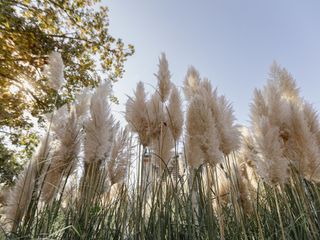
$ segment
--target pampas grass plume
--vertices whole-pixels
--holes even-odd
[[[213,118],[215,122],[216,126],[218,132],[217,137],[219,140],[219,149],[226,155],[230,154],[232,151],[236,151],[239,147],[240,143],[240,133],[238,129],[238,126],[234,124],[235,120],[234,113],[231,105],[223,95],[219,96],[217,89],[213,90],[211,83],[207,78],[200,82],[200,86],[198,90],[198,94],[204,98],[208,105]]]
[[[290,101],[296,102],[296,103],[300,102],[299,89],[298,87],[297,89],[296,83],[292,76],[291,75],[286,69],[281,67],[278,63],[274,61],[270,69],[270,74],[271,80],[276,87],[282,93],[282,97]]]
[[[97,88],[91,99],[91,103],[90,108],[91,117],[85,124],[85,141],[84,145],[85,157],[85,162],[89,163],[93,162],[97,162],[102,163],[107,159],[110,154],[113,142],[114,136],[114,119],[111,112],[107,97],[110,93],[111,89],[109,83],[104,83]]]
[[[10,227],[11,231],[15,231],[20,222],[25,214],[29,206],[35,186],[36,177],[39,177],[41,173],[38,170],[43,169],[43,165],[45,165],[49,152],[49,144],[52,140],[46,136],[41,139],[41,140],[37,150],[34,154],[30,163],[26,165],[24,169],[20,175],[14,187],[11,189],[7,198],[7,205],[4,209],[5,216],[6,222]]]
[[[219,142],[216,137],[217,135],[217,131],[216,126],[208,105],[204,98],[199,95],[193,97],[188,108],[187,115],[187,133],[188,159],[187,159],[191,168],[198,168],[203,162],[208,162],[214,165],[221,161],[221,153],[219,149]]]
[[[201,81],[199,72],[192,66],[190,66],[187,71],[187,73],[184,82],[184,86],[183,88],[185,96],[188,99],[186,100],[191,100],[192,98],[195,94],[199,87],[200,81]]]
[[[6,220],[5,222],[9,227],[11,231],[15,231],[20,222],[25,214],[29,206],[32,196],[33,191],[35,184],[36,170],[36,166],[35,162],[30,162],[32,163],[28,164],[20,175],[14,187],[9,193],[7,200],[7,205],[4,210]]]
[[[127,158],[129,153],[131,150],[129,133],[127,128],[121,129],[118,128],[112,149],[112,150],[110,158],[107,163],[107,173],[110,180],[111,186],[114,184],[122,182],[124,179],[126,174],[130,159]]]
[[[161,100],[160,95],[156,92],[155,92],[147,103],[147,107],[148,123],[150,134],[151,139],[157,139],[160,137],[161,131],[161,126],[163,123],[165,119]]]
[[[178,90],[176,86],[173,86],[172,88],[167,111],[168,113],[168,125],[171,131],[174,140],[177,141],[180,137],[182,133],[183,124],[184,122],[182,108],[182,103],[180,95]]]
[[[126,104],[126,108],[125,117],[132,131],[137,133],[139,136],[140,143],[144,146],[148,146],[150,142],[150,130],[148,117],[146,100],[146,96],[143,83],[139,82],[137,85],[135,93],[135,98],[129,98]]]
[[[284,157],[283,152],[284,148],[283,143],[280,137],[280,131],[278,127],[272,126],[267,118],[261,118],[259,126],[260,124],[259,130],[256,130],[255,135],[255,139],[257,144],[257,148],[259,153],[259,161],[257,161],[257,171],[262,178],[271,184],[274,185],[285,183],[289,175],[289,163],[288,159]]]
[[[240,135],[239,126],[234,124],[235,120],[234,113],[233,109],[231,105],[223,95],[219,97],[218,102],[219,110],[219,114],[217,117],[217,121],[219,121],[218,128],[218,129],[220,136],[220,150],[226,155],[230,154],[233,151],[235,151],[239,148],[240,144]]]
[[[64,83],[64,75],[63,70],[64,72],[64,66],[63,61],[61,55],[61,53],[57,52],[51,52],[48,57],[48,63],[44,68],[43,73],[49,80],[49,86],[54,89],[58,91]]]
[[[156,76],[158,80],[158,88],[161,101],[162,102],[164,103],[167,99],[169,95],[171,86],[170,78],[171,78],[170,72],[168,66],[168,61],[167,61],[165,53],[162,53],[159,62],[159,69],[157,74],[156,75]]]
[[[42,191],[42,196],[44,200],[48,203],[53,199],[59,187],[61,181],[63,177],[67,177],[68,174],[72,174],[76,167],[76,159],[79,153],[80,149],[80,126],[78,122],[78,118],[76,115],[76,110],[73,105],[65,120],[58,123],[53,122],[52,126],[57,136],[58,145],[52,155],[52,160],[46,176]],[[59,111],[58,111],[56,115],[59,115]]]
[[[168,127],[169,126],[163,126],[162,131],[162,133],[159,139],[154,141],[153,144],[153,148],[156,155],[156,161],[157,159],[159,163],[160,162],[161,169],[164,169],[164,165],[166,168],[173,155],[172,149],[174,148],[174,141],[171,133]]]

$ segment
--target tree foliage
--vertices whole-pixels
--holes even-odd
[[[109,24],[107,7],[99,6],[99,0],[0,0],[0,86],[1,90],[0,97],[0,130],[11,134],[10,139],[19,145],[21,134],[29,134],[28,130],[35,124],[31,119],[35,116],[40,122],[42,114],[52,111],[55,107],[60,106],[72,99],[77,91],[84,87],[97,85],[103,76],[114,82],[120,79],[124,72],[124,63],[129,55],[133,55],[134,49],[132,45],[125,45],[121,39],[117,39],[111,36],[108,31]],[[48,54],[53,51],[60,51],[66,68],[64,74],[67,84],[58,92],[47,85],[48,80],[42,73],[43,67],[47,62]]]
[[[4,183],[4,184],[8,185],[12,184],[17,173],[22,169],[20,165],[16,161],[14,153],[6,148],[6,147],[0,140],[0,183]]]

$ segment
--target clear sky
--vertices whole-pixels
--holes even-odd
[[[124,77],[114,88],[115,93],[120,99],[120,103],[124,104],[126,100],[125,93],[131,96],[138,80],[156,86],[156,80],[153,74],[157,72],[158,59],[162,51],[166,53],[172,75],[172,80],[176,85],[181,86],[189,65],[194,65],[203,77],[208,77],[212,83],[214,87],[218,87],[219,94],[224,94],[232,103],[239,124],[249,124],[249,105],[252,98],[254,88],[259,88],[264,85],[268,77],[269,68],[274,59],[294,76],[301,91],[302,96],[320,110],[320,0],[314,0],[224,0],[199,1],[183,0],[104,0],[103,3],[109,7],[110,27],[110,33],[115,37],[123,38],[124,42],[134,44],[136,51],[135,55],[129,58],[125,65],[126,73]]]

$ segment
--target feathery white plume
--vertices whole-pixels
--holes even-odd
[[[144,90],[144,86],[142,82],[138,82],[135,93],[135,98],[129,98],[126,104],[126,110],[125,117],[132,131],[137,133],[139,136],[140,143],[144,146],[148,146],[150,142],[150,130],[148,117],[146,99],[146,95]]]
[[[198,94],[204,98],[208,105],[213,118],[215,122],[218,134],[217,136],[219,143],[219,149],[226,155],[230,154],[233,151],[238,150],[240,143],[240,133],[238,129],[238,126],[234,124],[235,119],[232,107],[231,105],[224,96],[218,96],[217,89],[213,90],[210,81],[205,78],[200,84],[197,95]]]
[[[191,100],[191,99],[199,88],[200,80],[200,76],[198,71],[192,66],[190,66],[187,71],[187,74],[184,81],[184,86],[183,88],[185,96],[188,99],[186,100]]]
[[[111,185],[118,183],[119,183],[124,180],[126,174],[130,159],[128,159],[129,152],[131,151],[130,140],[128,129],[124,128],[126,129],[123,129],[117,130],[117,133],[114,142],[111,154],[110,160],[108,160],[107,165],[107,173],[110,180]]]
[[[44,66],[43,74],[49,79],[49,83],[48,81],[50,87],[56,90],[59,90],[64,83],[65,79],[64,78],[64,66],[63,61],[61,55],[61,53],[57,52],[51,52],[48,57],[48,64]]]
[[[242,178],[246,180],[248,189],[252,198],[256,198],[257,194],[258,182],[258,176],[256,172],[256,164],[259,160],[258,152],[255,145],[253,136],[249,129],[245,127],[240,128],[242,137],[241,143],[241,146],[237,155],[237,162],[239,165],[239,170]]]
[[[151,139],[158,139],[160,135],[161,131],[161,126],[163,123],[165,119],[164,118],[164,114],[162,106],[161,98],[157,92],[155,92],[151,97],[151,98],[147,103],[147,110],[150,134]]]
[[[91,95],[88,89],[86,87],[80,94],[76,95],[76,100],[75,104],[76,114],[78,118],[78,120],[81,124],[84,120],[85,122],[88,116],[89,106],[90,108]]]
[[[170,78],[171,78],[169,69],[168,68],[168,61],[167,61],[165,53],[162,53],[159,62],[159,67],[158,74],[156,74],[156,76],[158,80],[158,86],[161,102],[165,102],[167,99],[170,91],[171,85]]]
[[[295,81],[291,75],[285,68],[282,68],[274,61],[271,67],[270,74],[271,80],[270,78],[271,82],[270,84],[274,84],[278,90],[282,93],[282,97],[290,101],[292,101],[298,103],[301,101],[299,94],[299,88],[297,88]]]
[[[90,119],[85,123],[85,140],[84,144],[85,158],[85,162],[89,163],[93,162],[97,162],[101,163],[105,161],[110,155],[112,145],[114,138],[114,119],[111,113],[109,103],[107,98],[111,91],[110,83],[104,83],[97,88],[91,99],[90,111],[91,115]]]
[[[257,153],[258,153],[256,148],[253,135],[247,127],[243,127],[240,129],[242,137],[241,140],[241,146],[238,153],[238,163],[241,164],[245,163],[247,165],[252,168],[256,167],[257,157]]]
[[[257,172],[260,176],[268,182],[274,185],[284,183],[289,176],[289,161],[285,154],[285,150],[284,139],[288,131],[288,126],[290,119],[290,109],[287,101],[281,98],[281,94],[277,88],[269,81],[267,86],[262,91],[258,90],[255,90],[254,95],[254,100],[251,106],[251,119],[254,139],[257,152],[256,164]]]
[[[52,129],[56,136],[56,140],[58,143],[56,149],[53,151],[51,163],[45,177],[45,181],[43,185],[42,194],[43,199],[47,202],[50,202],[54,197],[59,189],[62,178],[67,176],[73,173],[76,167],[76,159],[79,153],[80,147],[80,130],[81,126],[78,121],[79,118],[77,117],[75,108],[76,107],[72,106],[70,112],[68,112],[66,116],[59,117],[61,118],[55,117],[60,120],[58,122],[52,121]],[[64,109],[63,107],[57,111],[56,116],[59,116],[60,114],[64,114]]]
[[[216,121],[220,124],[217,124],[218,129],[220,136],[220,149],[223,153],[227,155],[234,151],[238,149],[240,145],[240,133],[238,128],[239,126],[234,124],[235,120],[233,109],[231,105],[223,95],[219,97],[218,102],[219,110],[219,114],[216,119]]]
[[[219,142],[217,139],[217,132],[216,125],[213,118],[209,107],[206,101],[203,97],[199,95],[195,95],[190,103],[187,113],[187,147],[188,145],[187,154],[187,158],[189,165],[193,168],[198,168],[203,162],[208,162],[214,165],[220,162],[222,155],[219,149]]]
[[[41,139],[41,140],[37,150],[34,154],[30,163],[26,165],[23,171],[20,175],[15,185],[9,194],[7,201],[7,205],[4,210],[6,218],[6,222],[11,226],[11,230],[14,231],[22,219],[26,212],[29,206],[36,183],[36,177],[40,176],[41,172],[39,172],[47,162],[49,151],[49,146],[51,139],[46,136]]]
[[[181,135],[184,121],[183,119],[182,104],[180,95],[178,89],[173,85],[171,92],[171,93],[167,110],[168,119],[167,122],[170,129],[173,137],[175,141],[177,141]]]
[[[47,115],[47,120],[50,121],[51,121],[51,129],[58,137],[62,137],[64,135],[65,129],[65,125],[66,125],[69,113],[67,104],[64,105],[55,111],[55,113],[51,115]]]
[[[308,121],[304,114],[303,109],[299,109],[298,107],[292,107],[291,116],[291,126],[290,137],[288,141],[288,149],[287,153],[290,157],[291,161],[295,164],[296,169],[307,178],[319,182],[320,180],[320,149],[318,144],[317,133],[311,132],[311,127],[308,123]]]
[[[308,126],[310,127],[310,131],[316,136],[316,140],[319,147],[320,145],[320,132],[319,117],[317,112],[312,105],[306,102],[304,102],[303,106],[303,110],[306,121]]]
[[[172,135],[170,131],[169,130],[168,126],[164,125],[163,124],[161,134],[158,139],[154,139],[152,146],[156,156],[155,159],[157,165],[161,166],[161,169],[164,169],[164,165],[166,168],[173,155],[172,149],[174,148],[174,143]]]
[[[254,137],[259,157],[257,161],[257,172],[270,183],[273,184],[284,183],[290,174],[289,167],[289,162],[295,164],[295,158],[297,148],[288,147],[294,145],[295,139],[293,136],[296,129],[292,127],[293,122],[292,115],[296,108],[300,99],[298,95],[298,91],[292,78],[286,71],[275,64],[273,64],[270,74],[271,78],[261,92],[259,89],[254,91],[254,100],[251,106],[251,119]]]
[[[5,222],[11,226],[11,230],[14,231],[22,219],[26,212],[29,206],[34,188],[35,184],[36,170],[36,163],[32,162],[27,165],[20,175],[15,185],[9,194],[7,201],[7,205],[4,209],[5,214],[6,218]]]
[[[259,161],[257,161],[257,171],[260,176],[268,182],[274,185],[284,183],[289,176],[289,163],[288,159],[284,157],[283,153],[284,149],[283,143],[280,137],[280,130],[278,127],[272,126],[267,118],[263,117],[260,121],[259,128],[255,132],[255,138],[259,155]]]

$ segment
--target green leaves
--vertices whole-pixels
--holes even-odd
[[[16,161],[13,151],[8,150],[2,142],[3,139],[0,139],[0,183],[4,184],[5,185],[9,185],[13,184],[14,180],[14,179],[19,171],[22,170],[22,166]]]

